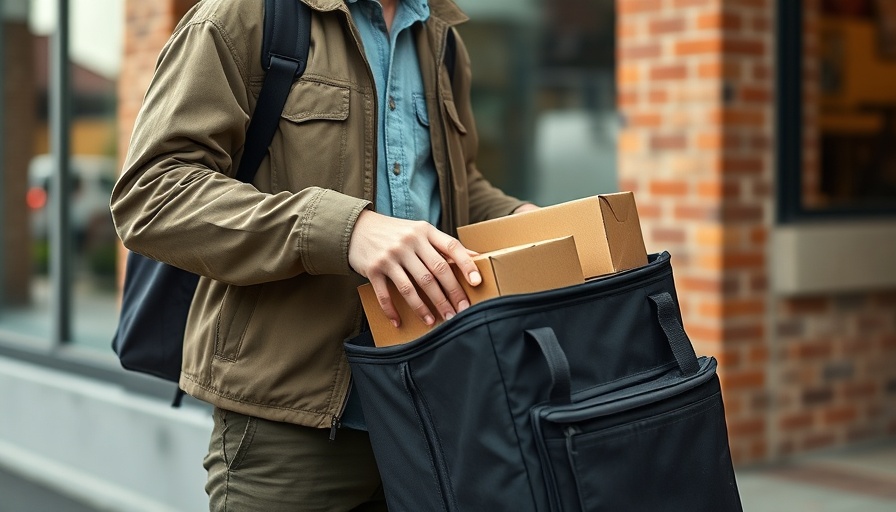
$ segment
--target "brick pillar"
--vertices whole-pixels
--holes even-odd
[[[152,76],[158,56],[180,19],[199,0],[127,0],[126,9],[124,55],[118,87],[118,116],[119,162],[124,161],[136,118]],[[119,282],[122,282],[125,258],[121,257],[119,267]],[[126,253],[122,248],[120,255]]]
[[[732,452],[738,463],[769,457],[767,371],[769,348],[766,330],[767,297],[766,242],[772,218],[771,176],[772,170],[773,3],[767,0],[617,0],[618,73],[619,109],[626,123],[618,139],[620,189],[635,191],[649,252],[667,250],[671,253],[685,326],[699,353],[715,356],[720,362]]]
[[[4,194],[2,203],[4,210],[0,215],[4,222],[2,234],[3,267],[0,271],[0,287],[3,302],[7,305],[25,305],[30,299],[30,282],[32,274],[32,244],[28,208],[25,200],[28,183],[28,165],[34,154],[34,133],[36,128],[37,106],[33,52],[33,39],[26,22],[0,20],[4,25],[4,67],[0,78],[3,82],[5,94],[3,118],[0,122],[4,123],[3,130],[4,161],[0,163],[0,193]]]

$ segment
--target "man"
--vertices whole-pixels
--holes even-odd
[[[455,262],[473,286],[481,280],[467,250],[452,236],[457,226],[534,208],[491,187],[475,167],[477,137],[470,107],[470,68],[465,48],[458,38],[453,78],[442,61],[449,29],[467,18],[448,0],[305,0],[313,11],[308,68],[289,94],[277,134],[251,185],[233,179],[243,150],[246,128],[265,74],[260,62],[264,4],[259,0],[203,0],[187,14],[164,49],[135,127],[124,171],[112,195],[112,211],[120,237],[128,248],[201,275],[188,320],[180,385],[186,392],[215,406],[215,425],[206,462],[211,510],[386,510],[382,489],[356,397],[350,397],[350,374],[341,341],[360,332],[363,316],[356,287],[369,278],[385,313],[398,325],[393,300],[406,300],[426,323],[449,318],[470,305],[447,262]],[[390,297],[385,284],[391,280],[402,296]],[[425,294],[435,310],[427,308],[416,289]]]

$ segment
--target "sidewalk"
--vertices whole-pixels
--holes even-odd
[[[896,438],[887,441],[802,457],[784,464],[737,470],[737,478],[745,512],[896,512]]]
[[[896,512],[896,439],[833,452],[802,457],[789,463],[737,470],[737,479],[745,512]],[[100,512],[0,469],[0,512]]]
[[[0,512],[100,512],[98,511],[35,483],[31,482],[0,468]]]

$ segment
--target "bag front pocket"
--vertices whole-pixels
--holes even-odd
[[[536,414],[540,432],[540,450],[545,471],[550,476],[548,485],[554,487],[554,508],[561,510],[601,511],[642,510],[727,512],[741,510],[731,462],[721,394],[713,360],[704,360],[700,372],[688,378],[669,375],[651,382],[571,405],[542,407]]]

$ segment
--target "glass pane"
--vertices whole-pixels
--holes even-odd
[[[0,103],[0,120],[2,124],[0,174],[2,181],[0,188],[0,215],[3,243],[0,247],[0,276],[2,280],[0,310],[0,331],[48,340],[50,330],[49,319],[50,287],[48,279],[48,181],[39,155],[47,152],[47,78],[48,48],[46,36],[36,32],[29,18],[34,3],[28,0],[9,0],[1,4],[4,12],[2,49],[4,53],[0,75],[4,99]]]
[[[119,0],[71,0],[71,46],[72,122],[71,163],[72,179],[70,224],[73,231],[73,317],[72,322],[74,343],[108,351],[117,320],[116,285],[116,263],[118,243],[109,209],[109,200],[117,172],[117,84],[123,47],[124,3]]]
[[[817,163],[809,168],[804,188],[804,205],[809,208],[875,208],[896,206],[896,3],[891,0],[868,0],[864,1],[826,0],[821,4],[817,38],[819,64],[817,101],[819,134]]]
[[[536,135],[537,163],[534,196],[538,203],[550,204],[590,195],[617,191],[616,158],[616,143],[619,126],[616,105],[615,80],[615,0],[553,0],[544,4],[544,36],[541,42],[536,97]]]
[[[459,0],[459,4],[472,19],[459,27],[471,57],[473,68],[472,102],[480,137],[479,168],[492,182],[508,192],[541,204],[551,204],[596,193],[616,191],[616,136],[618,129],[615,92],[615,0],[491,1]]]

